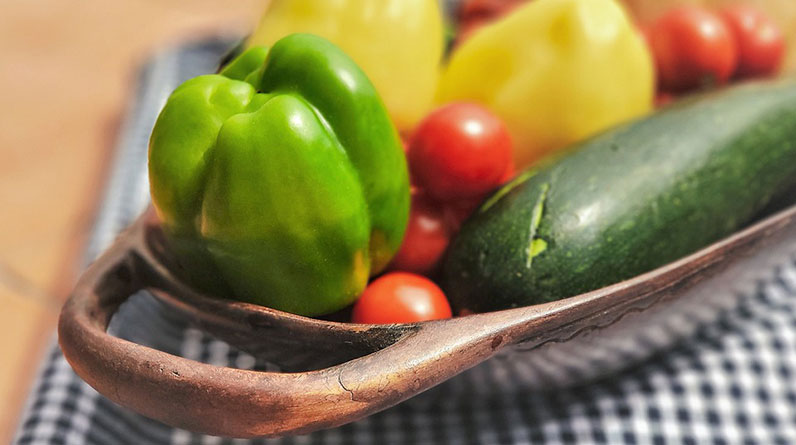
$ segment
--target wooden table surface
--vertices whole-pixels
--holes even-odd
[[[91,224],[119,123],[130,95],[136,70],[151,52],[160,46],[209,33],[243,33],[254,25],[265,5],[265,0],[237,0],[233,2],[202,0],[140,0],[108,1],[4,0],[0,5],[0,97],[4,98],[0,119],[0,287],[0,392],[0,443],[8,443],[18,420],[20,407],[41,360],[45,345],[50,341],[60,303],[73,285],[82,251]]]

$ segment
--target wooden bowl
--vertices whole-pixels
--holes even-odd
[[[207,297],[196,292],[174,275],[174,267],[153,212],[144,213],[83,275],[61,313],[58,327],[61,350],[78,375],[106,397],[139,413],[176,427],[221,436],[248,437],[305,433],[350,422],[401,402],[499,353],[509,355],[534,370],[535,386],[547,388],[577,383],[621,369],[681,339],[737,303],[738,293],[720,290],[741,283],[745,272],[754,271],[793,252],[796,244],[796,205],[674,263],[606,288],[552,303],[431,322],[391,325],[358,325],[310,319],[255,305]],[[146,289],[175,308],[189,314],[203,329],[241,349],[279,365],[285,372],[264,372],[212,366],[162,352],[106,334],[108,323],[120,304],[139,289]]]

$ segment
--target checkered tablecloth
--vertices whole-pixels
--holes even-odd
[[[410,401],[360,421],[339,428],[296,437],[250,441],[254,443],[371,444],[523,444],[534,443],[721,444],[796,444],[796,244],[792,257],[775,268],[759,271],[758,280],[739,307],[723,315],[720,322],[702,327],[694,337],[624,373],[580,387],[548,393],[532,392],[520,358],[491,360]],[[56,344],[45,359],[15,438],[15,444],[242,444],[251,442],[205,436],[171,428],[133,413],[100,396],[73,373]],[[213,70],[220,55],[228,48],[230,41],[211,40],[162,52],[140,74],[137,99],[131,106],[118,145],[107,189],[87,252],[86,261],[96,257],[147,204],[146,150],[149,131],[168,94],[184,79]],[[145,292],[125,303],[109,328],[115,335],[202,362],[249,369],[262,366],[247,354],[241,353],[193,328]]]

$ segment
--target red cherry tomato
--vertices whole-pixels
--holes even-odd
[[[460,21],[476,17],[497,18],[509,12],[523,3],[528,0],[465,0],[460,5],[458,14]]]
[[[402,245],[391,262],[390,269],[425,274],[431,272],[438,262],[448,245],[451,234],[449,229],[445,222],[445,217],[441,206],[431,201],[419,191],[415,190],[412,194],[412,200],[408,224]]]
[[[444,211],[446,225],[448,226],[450,231],[454,233],[458,232],[462,224],[476,211],[483,200],[483,197],[479,197],[474,199],[463,200],[447,203],[444,204]]]
[[[658,108],[666,106],[670,104],[675,101],[675,97],[673,94],[665,92],[660,92],[655,95],[654,101],[655,107]]]
[[[470,198],[454,201],[443,203],[444,208],[443,212],[445,216],[446,223],[450,231],[454,234],[459,231],[461,226],[479,207],[484,201],[488,195]],[[512,163],[499,181],[501,185],[508,183],[516,175],[516,171]]]
[[[460,23],[455,41],[455,46],[459,45],[473,35],[474,33],[493,20],[491,17],[476,16]]]
[[[500,184],[505,184],[509,182],[516,175],[516,171],[515,167],[512,162],[504,173],[502,177],[501,176]]]
[[[649,31],[649,41],[658,68],[659,85],[663,90],[677,92],[707,86],[724,84],[734,73],[737,63],[737,49],[733,35],[725,23],[716,15],[704,9],[693,6],[683,6],[671,10],[653,23]]]
[[[743,5],[733,5],[721,10],[721,16],[733,34],[737,43],[739,59],[736,73],[737,77],[753,77],[774,75],[779,69],[785,53],[785,43],[783,35],[778,26],[768,17],[754,7]]]
[[[393,323],[407,323],[437,319],[451,318],[452,314],[450,306],[443,292],[430,280],[422,276],[403,272],[393,272],[382,276],[369,284],[353,308],[352,321],[356,323],[384,324]]]
[[[455,103],[440,108],[434,111],[421,122],[411,141],[408,154],[409,165],[415,181],[431,196],[443,201],[480,196],[499,185],[502,177],[512,163],[511,140],[508,131],[501,120],[481,106],[467,103]]]

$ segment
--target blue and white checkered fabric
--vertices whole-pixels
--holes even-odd
[[[694,337],[624,373],[580,387],[545,394],[530,390],[528,374],[515,357],[493,359],[410,401],[360,421],[339,428],[296,437],[249,441],[204,436],[174,429],[135,414],[100,396],[73,373],[56,345],[48,355],[33,390],[15,440],[17,445],[42,444],[279,444],[518,444],[541,443],[714,444],[796,444],[796,251],[790,259],[772,270],[761,270],[754,291],[747,293],[740,307],[725,314],[718,323],[702,327]],[[146,154],[149,131],[169,92],[184,79],[213,70],[217,59],[231,42],[214,40],[162,53],[147,66],[140,79],[138,101],[131,107],[117,151],[111,177],[86,258],[94,258],[147,204]],[[193,328],[144,292],[124,304],[110,326],[114,334],[158,349],[214,365],[253,368],[261,367],[251,356],[241,353]]]

